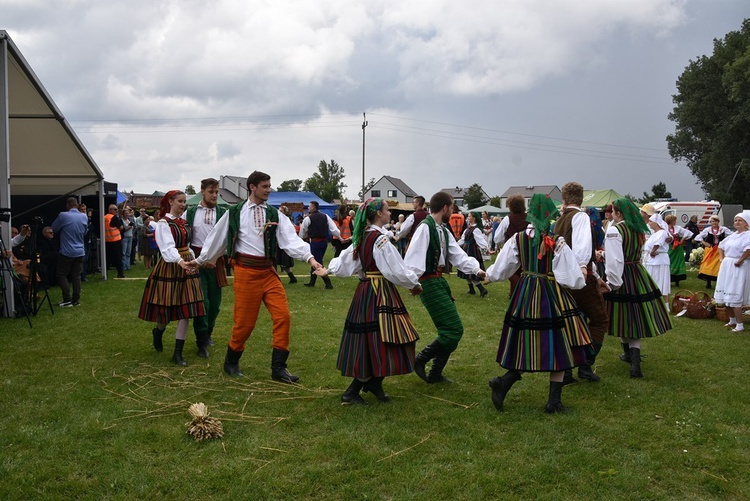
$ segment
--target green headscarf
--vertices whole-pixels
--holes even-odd
[[[622,214],[624,222],[627,226],[638,233],[648,233],[648,228],[640,213],[640,209],[631,201],[624,197],[618,199],[613,202],[613,208]]]
[[[354,226],[352,234],[352,246],[354,247],[355,257],[356,259],[357,248],[363,239],[365,231],[370,221],[378,211],[382,209],[383,205],[383,199],[379,198],[371,198],[361,204],[354,217]]]
[[[480,212],[476,211],[472,211],[471,214],[475,221],[475,224],[480,225],[478,224],[482,222],[482,216]]]
[[[559,213],[554,202],[546,195],[540,194],[534,194],[530,202],[526,218],[528,222],[532,224],[535,230],[532,242],[533,246],[538,246],[544,235],[548,234],[550,227],[550,222],[558,217]]]

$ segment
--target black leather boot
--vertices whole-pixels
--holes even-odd
[[[473,283],[469,281],[468,285],[469,289],[468,288],[467,294],[471,295],[475,295],[476,294]]]
[[[641,369],[641,361],[640,348],[630,348],[630,357],[631,363],[630,374],[631,378],[642,378],[643,376]]]
[[[161,329],[161,330],[156,327],[152,330],[153,342],[153,346],[157,352],[163,352],[163,335],[166,329]]]
[[[241,370],[239,366],[239,361],[242,356],[243,352],[241,351],[234,351],[228,345],[227,352],[224,363],[224,372],[228,375],[238,377],[243,377],[244,375]]]
[[[583,365],[578,368],[578,378],[585,379],[594,382],[600,381],[600,377],[593,371],[593,366],[594,368],[596,358],[600,350],[601,350],[602,344],[596,341],[592,341],[593,349],[593,353],[587,359],[587,364]]]
[[[175,339],[175,346],[173,355],[172,360],[175,364],[182,366],[186,366],[187,365],[185,361],[182,356],[183,348],[184,348],[185,340]]]
[[[620,360],[628,364],[631,364],[629,343],[622,343],[621,341],[621,345],[624,353],[619,356]]]
[[[271,370],[272,368],[271,376],[273,380],[290,384],[298,381],[299,377],[288,372],[286,362],[289,355],[289,351],[274,348],[272,352],[272,357]]]
[[[445,382],[453,382],[442,375],[442,372],[446,365],[451,354],[441,346],[440,349],[441,351],[435,356],[429,373],[427,377],[427,382],[431,384]]]
[[[426,373],[426,364],[440,353],[442,349],[442,346],[436,338],[435,340],[428,345],[416,356],[414,370],[417,375],[426,382],[430,382]]]
[[[363,387],[364,383],[357,379],[355,377],[350,385],[341,397],[341,401],[342,405],[370,405],[360,395],[360,391]]]
[[[323,280],[325,284],[325,289],[333,289],[333,286],[329,277],[325,276],[327,277],[322,277]]]
[[[578,380],[574,378],[572,369],[566,369],[564,373],[564,377],[562,383],[564,385],[572,384],[580,382]]]
[[[297,280],[293,272],[289,271],[287,274],[289,278],[289,284],[293,284],[297,283]]]
[[[196,338],[196,342],[198,349],[197,355],[202,358],[209,358],[209,353],[207,348],[208,346],[208,333],[200,333],[196,332],[195,334]]]
[[[212,331],[209,331],[207,340],[208,338],[207,345],[210,346],[214,346],[215,344],[212,338]]]
[[[379,401],[384,402],[389,402],[391,399],[389,395],[385,393],[382,387],[382,383],[385,377],[373,377],[364,383],[363,388],[364,392],[371,392]]]
[[[550,381],[550,387],[548,401],[545,407],[545,413],[551,413],[566,412],[569,410],[565,407],[564,407],[561,401],[561,394],[563,386],[564,386],[562,382],[554,382]]]
[[[309,282],[304,284],[304,286],[309,287],[314,287],[318,276],[311,272],[310,280]]]
[[[488,295],[488,292],[486,288],[481,284],[477,284],[477,288],[480,292],[480,297],[484,298],[485,297]]]
[[[489,381],[489,385],[492,390],[492,396],[491,396],[493,404],[497,410],[502,411],[503,409],[504,400],[509,390],[515,382],[521,380],[521,374],[517,371],[509,371],[501,377],[495,377]]]

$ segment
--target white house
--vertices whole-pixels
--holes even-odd
[[[400,203],[411,203],[418,194],[400,179],[389,176],[383,176],[369,189],[369,197],[376,198],[382,198],[391,201],[397,201]]]
[[[247,199],[249,195],[247,187],[247,177],[233,176],[227,176],[221,175],[219,181],[219,191],[221,196],[229,203],[236,203],[236,200],[231,200],[226,197],[230,194],[238,201]]]

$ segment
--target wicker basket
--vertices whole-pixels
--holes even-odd
[[[728,322],[729,318],[729,313],[728,309],[724,306],[717,306],[715,310],[716,318],[718,320],[722,322]]]
[[[717,306],[715,309],[716,319],[722,322],[728,322],[730,314],[733,314],[733,309],[728,307],[722,306]],[[743,306],[743,323],[750,323],[750,307],[746,306]]]
[[[715,314],[715,309],[712,302],[712,298],[704,292],[700,291],[693,294],[687,304],[687,317],[694,319],[705,319],[710,318]]]
[[[681,290],[674,294],[671,304],[671,312],[676,315],[681,312],[686,308],[689,301],[693,294],[690,290]]]

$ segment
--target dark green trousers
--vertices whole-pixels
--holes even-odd
[[[419,297],[427,310],[437,330],[437,339],[444,348],[450,352],[455,351],[464,331],[462,323],[460,318],[447,281],[441,276],[420,281],[423,291]]]
[[[194,332],[197,334],[201,333],[206,334],[212,333],[219,313],[222,299],[222,293],[217,281],[215,269],[209,268],[200,268],[199,273],[200,273],[201,283],[204,299],[204,305],[205,315],[201,317],[197,317],[193,319]]]

